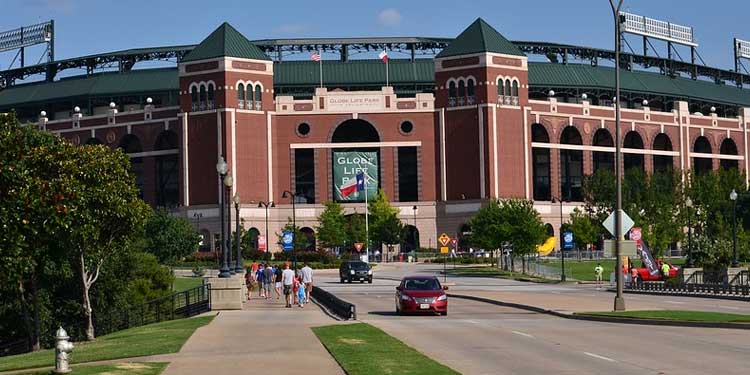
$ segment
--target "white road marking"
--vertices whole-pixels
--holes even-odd
[[[596,358],[611,362],[617,362],[616,360],[603,356],[588,352],[583,352],[585,355]]]
[[[526,333],[518,331],[512,331],[514,334],[530,338],[535,338],[533,335]]]
[[[728,309],[737,310],[741,309],[739,307],[731,306],[720,305],[717,307]]]
[[[466,322],[474,324],[480,324],[480,322],[475,320],[466,320]]]
[[[685,302],[679,301],[666,300],[665,302],[667,303],[674,304],[685,304]]]

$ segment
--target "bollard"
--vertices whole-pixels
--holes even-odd
[[[52,373],[59,374],[66,374],[71,372],[69,365],[68,353],[72,352],[74,348],[73,342],[68,341],[70,337],[69,337],[66,331],[61,326],[56,333],[55,340],[55,368]]]

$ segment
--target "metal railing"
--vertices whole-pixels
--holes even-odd
[[[174,293],[163,297],[148,301],[142,304],[94,315],[94,326],[97,337],[99,336],[129,328],[170,320],[194,316],[211,310],[210,293],[210,283],[198,287]]]
[[[744,270],[735,275],[729,283],[731,285],[750,285],[750,270]]]
[[[626,290],[656,294],[669,294],[697,296],[715,296],[738,297],[746,298],[750,296],[750,285],[709,284],[685,284],[653,281],[643,281],[636,283],[627,283]]]
[[[4,342],[0,342],[0,357],[13,355],[25,353],[31,351],[31,342],[29,338],[23,338],[21,339]]]

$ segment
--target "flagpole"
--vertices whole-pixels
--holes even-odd
[[[365,203],[366,225],[366,250],[367,262],[370,263],[369,252],[369,214],[368,199],[367,182],[367,177],[366,173],[363,173],[363,179],[365,198]]]
[[[388,67],[389,61],[389,59],[386,55],[386,87],[390,86],[389,85],[389,65]]]

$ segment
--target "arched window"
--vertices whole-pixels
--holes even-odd
[[[720,154],[725,155],[738,155],[737,147],[735,143],[731,138],[726,138],[722,143],[720,147]],[[738,168],[738,160],[720,159],[720,167],[723,169],[734,169]]]
[[[179,173],[178,136],[174,131],[168,130],[160,133],[156,141],[154,151],[172,151],[163,155],[155,156],[156,178],[156,206],[171,207],[176,206],[179,202]]]
[[[238,108],[242,109],[244,108],[245,100],[245,87],[243,83],[239,83],[237,90],[237,92]]]
[[[457,94],[458,98],[458,105],[460,106],[465,104],[466,89],[464,80],[459,80],[458,85],[458,90]]]
[[[457,96],[456,87],[456,83],[455,81],[451,81],[450,83],[449,81],[449,96],[450,98],[454,98]]]
[[[191,105],[192,111],[196,111],[198,108],[199,99],[198,96],[198,91],[196,86],[192,86],[190,92],[191,90]]]
[[[261,110],[262,96],[262,88],[260,84],[259,84],[255,86],[254,105],[254,109],[257,110]]]
[[[512,94],[511,81],[510,79],[506,79],[505,84],[505,95],[507,96],[511,96]],[[505,103],[508,104],[510,103]]]
[[[593,171],[595,172],[599,170],[608,170],[614,173],[614,155],[612,151],[593,151]],[[598,147],[614,147],[614,143],[610,132],[606,129],[601,128],[596,131],[594,135],[592,145]]]
[[[710,172],[713,168],[713,160],[709,157],[699,157],[695,156],[697,157],[693,157],[693,165],[694,171],[697,175],[701,175]],[[712,154],[712,149],[709,141],[705,136],[701,136],[696,139],[694,144],[693,151],[695,153]]]
[[[534,200],[547,201],[551,200],[550,167],[550,149],[541,147],[532,147],[532,164],[533,186],[533,196]],[[549,137],[545,127],[536,123],[532,125],[532,142],[537,143],[549,143]]]
[[[583,172],[583,150],[574,150],[560,149],[560,158],[561,194],[564,201],[582,201],[582,191],[581,191]],[[573,126],[567,126],[562,132],[560,140],[560,144],[578,145],[582,145],[582,139],[578,130]]]
[[[474,98],[475,94],[474,85],[474,80],[470,78],[470,79],[467,80],[467,104],[474,104]]]
[[[206,94],[206,89],[205,85],[200,85],[199,94],[199,110],[205,110],[206,108],[206,99],[207,101]]]
[[[516,97],[518,97],[518,81],[513,80],[512,87],[511,96]]]
[[[213,109],[214,107],[214,91],[215,91],[213,83],[209,83],[208,86],[207,105],[207,109]]]
[[[643,154],[624,152],[623,155],[624,170],[626,171],[632,168],[636,168],[644,170],[644,159]],[[625,136],[622,148],[643,150],[644,146],[643,141],[639,133],[630,130]]]
[[[506,95],[504,89],[504,84],[502,79],[498,79],[497,82],[497,90],[498,96],[502,97]]]
[[[673,168],[673,157],[666,155],[659,155],[655,154],[653,157],[654,172],[665,171]],[[653,144],[653,150],[658,151],[671,151],[673,150],[671,141],[668,135],[661,133],[655,137]]]

